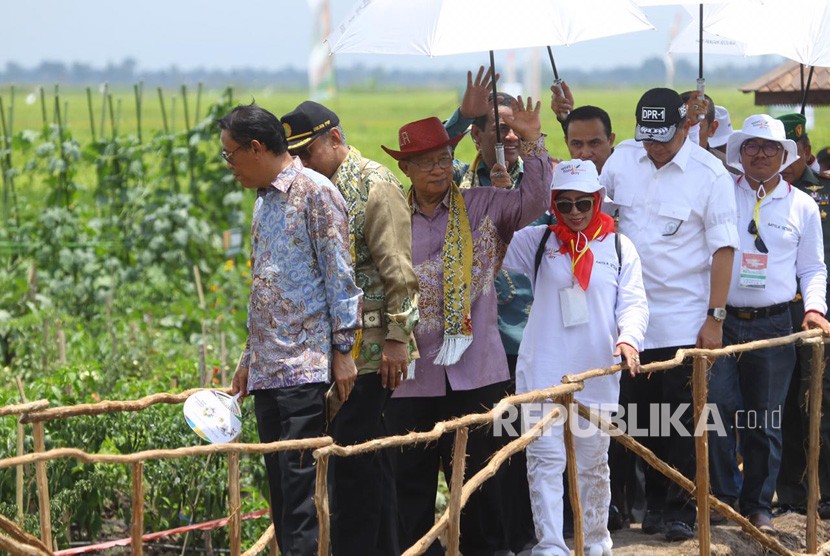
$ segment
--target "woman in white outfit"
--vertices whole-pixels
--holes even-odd
[[[595,166],[591,161],[574,160],[561,163],[555,168],[551,198],[551,209],[558,223],[552,225],[537,269],[536,254],[548,226],[525,227],[514,235],[503,264],[506,269],[527,274],[534,286],[534,300],[519,351],[516,382],[517,393],[559,385],[564,375],[594,368],[612,366],[623,357],[633,374],[639,369],[638,351],[641,346],[648,321],[648,309],[642,281],[640,259],[632,243],[623,235],[616,239],[613,219],[602,213],[601,206],[605,193],[599,182]],[[570,555],[562,534],[563,474],[565,469],[564,426],[560,421],[527,448],[528,472],[534,521],[538,543],[532,555]],[[607,527],[610,487],[607,457],[609,437],[581,419],[573,425],[579,483],[586,551],[590,555],[610,555],[612,543]],[[590,379],[574,398],[608,418],[617,405],[619,393],[619,374]],[[527,403],[522,409],[528,427],[539,420],[545,408]]]

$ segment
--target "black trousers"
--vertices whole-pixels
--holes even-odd
[[[400,554],[397,533],[397,505],[391,448],[354,456],[333,458],[331,462],[332,484],[332,551],[335,556],[386,556]],[[330,432],[337,444],[345,446],[388,435],[383,411],[392,391],[382,387],[380,375],[373,373],[358,376],[349,398],[337,414],[330,427]]]
[[[271,510],[278,545],[282,556],[308,556],[317,552],[318,538],[318,524],[314,500],[316,471],[312,453],[293,451],[270,452],[264,456],[269,485]],[[260,441],[266,443],[277,441],[317,437],[323,435],[325,418],[324,395],[327,387],[327,383],[313,383],[284,388],[253,391],[255,410]]]
[[[403,447],[396,453],[395,464],[398,505],[400,546],[404,550],[414,545],[435,523],[435,505],[439,468],[443,471],[449,484],[452,471],[452,449],[455,433],[447,433],[436,443]],[[391,434],[404,434],[411,431],[429,431],[438,422],[467,414],[491,409],[504,393],[506,383],[498,383],[469,391],[452,391],[448,383],[446,395],[441,397],[392,398],[387,405],[385,414]],[[463,509],[460,520],[460,550],[466,556],[486,556],[494,554],[503,542],[503,530],[499,522],[502,516],[499,505],[501,499],[499,484],[491,479],[472,495]],[[465,474],[466,481],[480,470],[501,444],[500,439],[494,438],[491,427],[486,426],[470,430],[468,441]],[[441,555],[444,551],[436,540],[427,550],[426,555]]]
[[[796,363],[795,367],[782,413],[782,459],[776,486],[778,504],[806,509],[807,492],[806,467],[806,457],[808,446],[808,428],[809,424],[807,402],[812,360],[812,346],[808,347],[796,347]],[[820,486],[820,497],[822,501],[830,500],[830,370],[825,368],[822,380],[822,406],[820,422],[819,478]],[[803,301],[790,304],[794,330],[799,330],[804,316]],[[830,365],[830,346],[824,345],[825,366]]]
[[[526,452],[523,450],[513,455],[502,467],[499,474],[494,479],[499,480],[502,500],[501,507],[503,514],[503,524],[505,540],[502,548],[507,548],[516,554],[535,545],[537,541],[535,534],[528,482]],[[508,365],[510,372],[511,379],[506,383],[505,396],[515,394],[515,376],[517,360],[517,355],[507,354]],[[518,417],[520,423],[516,428],[518,432],[522,431],[521,410]],[[501,445],[505,445],[515,438],[503,437]]]
[[[694,481],[696,468],[693,413],[691,391],[692,362],[688,358],[682,365],[670,370],[638,375],[633,378],[626,372],[622,372],[620,402],[626,412],[624,420],[630,435],[635,422],[637,429],[650,430],[645,436],[635,436],[636,440],[654,452],[658,457],[677,469],[687,478]],[[646,466],[645,473],[646,500],[648,510],[662,510],[665,521],[682,521],[693,526],[696,520],[696,505],[686,491],[650,466]],[[640,362],[644,364],[673,358],[678,348],[691,346],[677,346],[644,350],[640,355]],[[679,423],[689,432],[689,436],[682,436],[663,418],[668,411],[673,416],[683,403],[688,404],[683,412],[679,414]],[[652,423],[650,417],[650,404],[663,404],[658,423]],[[632,412],[636,412],[636,421],[632,421]]]

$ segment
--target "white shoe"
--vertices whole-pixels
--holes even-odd
[[[587,556],[612,556],[611,543],[609,542],[608,544],[604,543],[595,544],[590,546],[587,552]]]

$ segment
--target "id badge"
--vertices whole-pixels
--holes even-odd
[[[562,312],[563,326],[566,328],[588,323],[588,313],[587,300],[585,292],[578,284],[574,284],[573,286],[561,289],[559,293]]]
[[[759,290],[764,290],[766,282],[767,273],[768,255],[759,253],[743,253],[742,255],[739,279],[739,287]]]

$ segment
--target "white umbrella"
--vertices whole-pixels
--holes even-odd
[[[745,43],[747,54],[777,54],[812,67],[803,94],[801,111],[804,112],[814,66],[830,67],[830,0],[754,0],[755,5],[737,3],[714,8],[704,24],[707,30],[718,35]]]
[[[629,0],[517,0],[509,5],[501,0],[361,0],[343,22],[335,28],[326,41],[332,53],[406,54],[436,56],[553,45],[569,45],[581,41],[654,28],[642,12]],[[516,12],[528,17],[516,17]]]
[[[643,13],[629,0],[515,0],[511,5],[499,0],[360,0],[343,22],[336,27],[326,40],[332,53],[355,53],[421,55],[436,56],[490,51],[493,93],[497,94],[493,50],[572,44],[577,42],[625,33],[655,29]],[[498,122],[498,108],[494,105],[498,161],[503,164],[503,153]],[[528,17],[515,17],[516,12]]]
[[[738,3],[714,7],[704,23],[705,29],[712,33],[746,43],[748,54],[778,54],[808,66],[830,67],[830,2],[826,0],[755,0],[753,5]]]
[[[683,6],[695,20],[690,23],[673,38],[668,51],[674,53],[696,54],[700,52],[702,46],[706,53],[710,54],[744,56],[748,56],[746,44],[736,40],[719,36],[704,30],[701,44],[700,29],[700,21],[697,21],[698,16],[696,7]],[[704,24],[707,19],[704,14]]]

